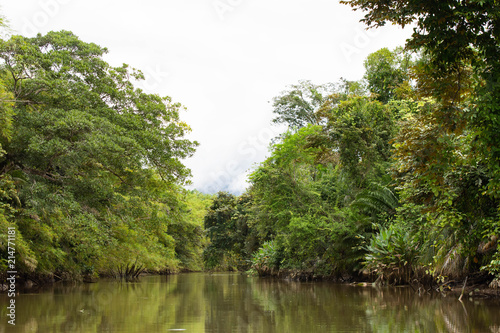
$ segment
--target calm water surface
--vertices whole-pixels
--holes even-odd
[[[474,301],[466,299],[461,303],[454,297],[443,297],[419,296],[407,288],[377,289],[369,287],[355,287],[323,282],[299,283],[257,278],[236,274],[211,274],[195,273],[170,276],[149,276],[136,283],[121,283],[114,281],[101,281],[95,284],[57,285],[36,293],[17,295],[16,300],[16,326],[7,325],[6,308],[8,300],[5,294],[0,296],[1,310],[0,332],[128,332],[278,332],[282,333],[303,332],[307,333],[326,332],[489,332],[500,333],[500,301]]]

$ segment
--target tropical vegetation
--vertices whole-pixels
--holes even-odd
[[[71,32],[61,31],[31,38],[16,36],[0,41],[1,116],[0,197],[0,228],[2,252],[7,253],[7,229],[15,228],[16,269],[21,275],[34,281],[87,277],[91,279],[100,275],[134,275],[144,269],[156,272],[202,269],[201,254],[204,238],[200,212],[205,210],[208,198],[200,193],[183,190],[191,172],[180,162],[193,154],[197,143],[183,138],[191,129],[180,118],[183,107],[169,98],[147,93],[134,86],[134,81],[145,79],[142,73],[125,65],[114,67],[103,61],[108,49],[81,40]],[[1,256],[2,273],[7,271],[7,255]]]
[[[416,28],[404,48],[381,49],[369,55],[364,62],[365,76],[357,82],[341,78],[335,83],[318,84],[305,80],[289,86],[273,99],[274,124],[286,125],[287,130],[272,141],[268,157],[251,171],[247,192],[239,195],[224,192],[209,194],[185,190],[191,172],[181,162],[193,154],[198,143],[184,138],[191,128],[180,119],[183,106],[170,98],[147,93],[136,87],[135,82],[144,79],[143,73],[126,65],[112,67],[103,58],[108,49],[82,41],[70,31],[51,32],[33,37],[14,36],[0,42],[0,245],[2,273],[8,269],[8,229],[16,229],[16,268],[23,277],[34,281],[103,276],[135,276],[144,270],[165,273],[183,270],[250,270],[256,274],[309,279],[329,277],[344,281],[370,278],[381,283],[408,284],[466,278],[500,284],[500,182],[500,5],[494,1],[406,1],[346,0],[341,2],[364,11],[364,22],[371,28],[389,23]]]
[[[378,27],[388,23],[415,26],[414,33],[404,48],[382,49],[369,55],[364,63],[366,72],[362,81],[352,82],[342,79],[337,83],[318,85],[305,80],[291,86],[273,100],[274,122],[288,124],[288,131],[277,138],[270,148],[270,156],[252,172],[247,193],[246,225],[252,246],[246,248],[247,267],[262,275],[291,275],[299,278],[334,277],[345,280],[372,277],[383,283],[419,283],[427,279],[439,281],[469,277],[478,281],[493,281],[491,285],[498,285],[500,255],[498,239],[500,230],[500,108],[498,77],[500,72],[499,5],[493,1],[462,1],[426,2],[353,0],[342,2],[366,13],[364,20],[369,27]],[[254,250],[256,240],[259,248]]]

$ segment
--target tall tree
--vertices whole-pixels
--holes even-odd
[[[366,71],[364,76],[368,83],[368,89],[377,96],[376,98],[381,102],[386,103],[390,100],[396,97],[404,97],[408,92],[402,91],[410,87],[409,69],[411,65],[411,61],[409,55],[404,53],[401,48],[391,51],[387,48],[383,48],[370,54],[364,62],[364,66]]]
[[[273,98],[273,112],[276,116],[272,122],[276,124],[285,124],[292,129],[298,129],[310,124],[316,125],[320,123],[320,118],[317,114],[318,109],[328,96],[336,92],[336,87],[332,84],[317,85],[307,81],[299,81],[298,84],[289,86],[288,90],[282,92],[280,95]]]
[[[323,106],[327,119],[327,123],[324,127],[323,135],[327,136],[318,143],[326,145],[338,153],[343,170],[348,174],[353,185],[358,188],[366,186],[370,179],[384,163],[388,163],[390,155],[390,146],[389,141],[394,134],[395,130],[394,118],[388,106],[367,97],[352,97],[335,106],[327,103]]]
[[[174,267],[174,240],[167,234],[168,224],[180,218],[178,194],[190,173],[180,160],[193,154],[196,144],[182,137],[191,129],[180,119],[181,104],[171,102],[170,98],[146,93],[134,87],[133,80],[144,79],[142,73],[126,66],[112,67],[102,59],[108,50],[92,43],[85,43],[71,32],[61,31],[29,38],[15,35],[6,41],[0,41],[1,74],[7,90],[15,99],[11,141],[1,141],[6,154],[0,160],[0,176],[15,175],[19,180],[16,184],[22,209],[17,214],[15,220],[20,236],[30,240],[39,272],[70,271],[75,273],[96,272],[107,265],[124,264],[139,257],[151,268]]]

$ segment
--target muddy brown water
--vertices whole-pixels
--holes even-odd
[[[500,299],[478,300],[464,298],[461,303],[456,297],[435,295],[419,295],[407,288],[380,288],[350,286],[326,282],[303,283],[253,277],[238,274],[224,273],[220,274],[192,273],[167,276],[146,276],[134,283],[122,283],[111,280],[104,280],[91,284],[57,284],[34,293],[16,295],[15,326],[8,324],[8,295],[0,295],[1,315],[0,332],[37,332],[41,333],[72,332],[118,332],[122,333],[151,332],[301,332],[309,333],[322,332],[491,332],[500,333]]]

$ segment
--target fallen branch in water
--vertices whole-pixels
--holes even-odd
[[[462,291],[460,296],[458,300],[461,301],[462,301],[462,299],[466,285],[468,276],[466,276],[463,287],[462,286]]]

